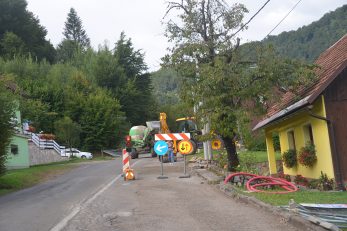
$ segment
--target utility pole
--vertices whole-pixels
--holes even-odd
[[[205,160],[211,161],[212,159],[212,152],[211,141],[205,141],[204,143],[203,141],[204,159]],[[210,134],[210,120],[208,117],[206,123],[204,123],[204,126],[202,130],[202,135]],[[199,70],[199,63],[198,58],[196,54],[194,54],[195,58],[195,62],[197,79],[199,79],[200,75]],[[200,106],[204,103],[203,102],[199,102],[199,104],[194,106],[194,113],[196,113],[199,106]]]
[[[209,140],[204,142],[203,141],[204,155],[204,160],[212,161],[211,160],[213,159],[212,152],[211,141]],[[210,125],[211,123],[209,117],[204,125],[204,127],[201,134],[206,135],[210,134]]]

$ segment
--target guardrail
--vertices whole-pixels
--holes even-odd
[[[32,133],[31,134],[31,139],[35,145],[42,149],[53,149],[57,152],[62,156],[64,156],[65,150],[66,149],[65,146],[60,146],[57,142],[53,140],[41,139],[38,134]]]

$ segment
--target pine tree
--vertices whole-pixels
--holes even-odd
[[[82,24],[82,20],[78,17],[77,13],[74,8],[71,8],[67,18],[67,21],[65,22],[65,26],[63,34],[64,35],[66,40],[69,40],[74,41],[77,46],[84,50],[90,47],[90,40],[86,32],[83,28]]]

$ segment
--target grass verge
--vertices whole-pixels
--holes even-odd
[[[76,163],[80,163],[93,161],[97,161],[110,160],[114,158],[106,156],[101,157],[96,157],[92,160],[74,159],[67,161],[58,162],[41,165],[35,166],[25,169],[9,170],[4,175],[0,177],[0,196],[9,193],[30,187],[37,184],[48,180],[49,179],[67,172],[78,166]]]
[[[239,157],[241,162],[243,161],[247,161],[249,159],[254,163],[267,162],[268,160],[267,152],[265,151],[242,151],[238,152],[238,154]],[[276,160],[281,160],[281,153],[277,152],[276,151],[275,156]]]
[[[328,204],[340,203],[345,204],[347,201],[347,192],[340,192],[332,191],[334,192],[304,190],[302,189],[297,192],[285,194],[278,194],[256,193],[252,193],[246,192],[246,189],[242,188],[235,187],[238,192],[248,196],[253,196],[262,201],[269,204],[277,206],[282,205],[288,205],[289,200],[293,198],[296,203],[323,203],[321,204],[330,203]],[[267,151],[239,151],[238,154],[241,164],[258,163],[263,162],[267,162]],[[281,160],[281,153],[277,152],[276,154],[276,160]],[[213,151],[214,156],[218,156],[221,151]],[[203,158],[203,151],[197,155]]]
[[[288,205],[290,199],[294,199],[295,203],[305,203],[328,204],[345,204],[347,200],[347,192],[325,191],[320,191],[300,190],[296,192],[292,193],[284,194],[278,194],[256,193],[257,192],[251,193],[247,192],[246,189],[238,188],[239,187],[234,187],[238,193],[249,196],[253,196],[258,199],[266,203],[276,206]]]

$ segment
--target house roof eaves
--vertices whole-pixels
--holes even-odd
[[[284,109],[280,111],[268,118],[258,123],[252,130],[253,131],[257,130],[266,126],[286,116],[303,107],[310,103],[309,100],[312,95],[309,95]]]
[[[312,93],[308,100],[308,101],[311,105],[321,94],[335,79],[347,66],[347,60],[345,60],[333,73],[330,78],[325,81],[317,90]]]

